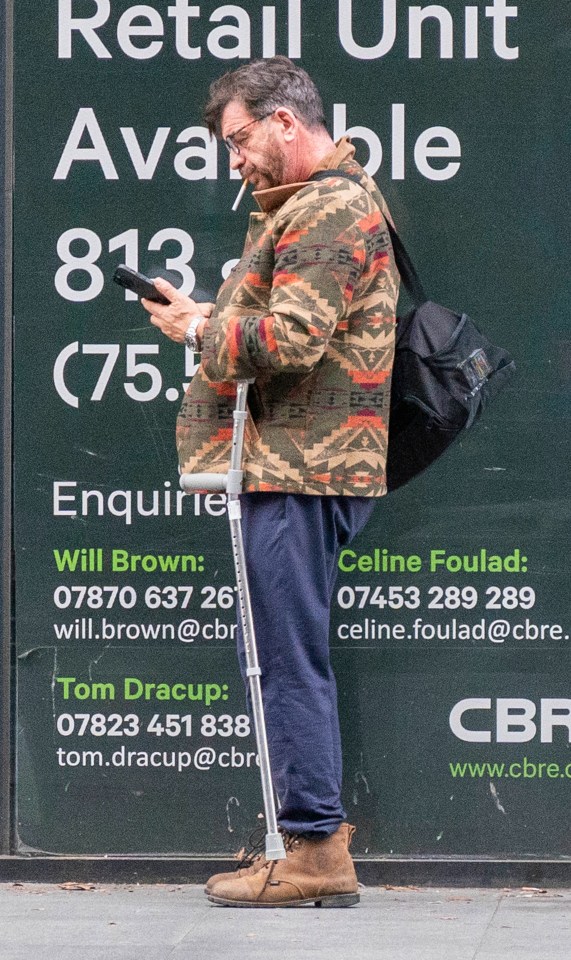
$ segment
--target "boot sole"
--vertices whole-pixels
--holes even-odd
[[[224,906],[250,908],[266,908],[293,907],[311,905],[322,908],[348,907],[360,903],[360,894],[356,893],[342,894],[331,895],[315,898],[294,900],[283,902],[272,902],[240,901],[222,898],[211,894],[208,895],[208,900],[215,904]]]

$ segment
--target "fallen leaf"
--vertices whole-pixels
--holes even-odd
[[[420,892],[420,888],[413,886],[389,885],[385,885],[385,889],[395,891],[413,891]]]
[[[87,883],[83,883],[70,881],[59,884],[59,888],[70,891],[91,891],[96,889],[94,884]]]

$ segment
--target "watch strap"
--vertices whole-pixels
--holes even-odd
[[[200,352],[201,347],[197,333],[197,329],[203,318],[202,314],[197,314],[192,317],[190,321],[184,337],[186,346],[191,350],[195,352]]]

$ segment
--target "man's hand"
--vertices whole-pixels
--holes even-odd
[[[162,278],[155,278],[153,282],[159,292],[170,300],[170,305],[162,305],[142,297],[141,304],[150,314],[150,322],[157,327],[168,337],[175,342],[182,344],[191,319],[198,314],[202,314],[204,320],[199,323],[197,330],[198,339],[201,340],[208,319],[215,305],[210,303],[197,303],[189,297],[183,294],[167,281]]]

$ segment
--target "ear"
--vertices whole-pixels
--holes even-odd
[[[291,142],[296,139],[298,134],[299,120],[289,108],[285,107],[279,107],[274,114],[274,118],[280,126],[282,135],[286,142]]]

